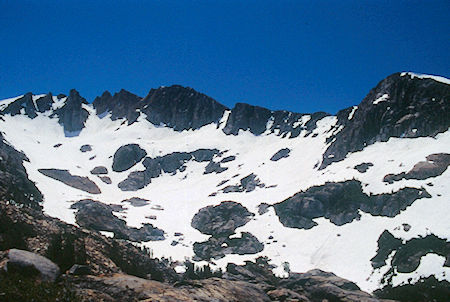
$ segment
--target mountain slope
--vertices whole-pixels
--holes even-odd
[[[109,235],[123,233],[123,224],[130,230],[163,229],[165,239],[139,243],[153,249],[156,256],[163,256],[182,261],[187,257],[201,263],[211,257],[213,265],[224,268],[230,262],[239,264],[264,255],[273,260],[276,274],[286,274],[281,263],[288,262],[291,269],[299,272],[319,268],[356,282],[363,290],[372,291],[386,285],[418,280],[419,275],[433,275],[440,280],[450,278],[447,241],[450,236],[447,219],[450,213],[449,169],[445,159],[450,149],[449,119],[450,87],[446,79],[403,73],[388,77],[372,90],[359,106],[346,109],[334,116],[324,113],[303,114],[284,111],[275,111],[240,103],[231,110],[212,99],[189,88],[175,86],[153,89],[144,99],[123,90],[115,95],[105,93],[90,105],[73,89],[68,97],[48,95],[28,95],[0,102],[1,115],[0,128],[8,142],[27,156],[30,162],[23,162],[28,176],[44,195],[43,209],[50,215],[75,224],[80,207],[71,207],[76,201],[88,199],[110,204],[99,217],[106,217],[122,227],[116,230],[105,222],[97,223],[94,228]],[[386,230],[396,239],[405,241],[433,235],[443,242],[444,250],[403,250],[405,257],[395,258],[398,247],[386,247],[380,237]],[[192,220],[203,209],[208,209],[212,230],[216,224],[232,233],[203,233]],[[224,222],[214,219],[224,201],[235,201],[251,214],[249,219],[238,218],[241,212],[229,211]],[[114,169],[117,151],[124,145],[138,145],[123,154],[125,170]],[[405,259],[412,259],[420,264],[411,271],[401,272],[394,268]],[[62,182],[42,173],[43,169],[65,170],[66,180]],[[94,183],[100,193],[94,194],[80,187],[80,179]],[[428,174],[422,171],[440,162],[437,173]],[[370,261],[384,250],[389,251],[382,260]],[[421,177],[385,177],[402,173]],[[440,161],[426,159],[432,155]]]

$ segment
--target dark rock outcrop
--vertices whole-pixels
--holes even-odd
[[[233,234],[237,228],[246,224],[254,214],[250,212],[240,204],[232,201],[225,201],[216,206],[208,206],[199,210],[194,216],[191,223],[192,226],[204,234],[212,235],[207,241],[194,243],[194,252],[198,258],[207,260],[211,258],[216,259],[224,257],[227,254],[254,254],[263,250],[264,246],[260,243],[256,237],[249,233],[243,232],[241,237],[235,238],[228,238]]]
[[[33,100],[33,96],[31,92],[25,94],[25,95],[11,103],[1,112],[4,114],[9,114],[12,116],[16,115],[21,114],[22,109],[26,115],[32,119],[36,117],[37,115],[36,113],[37,109],[34,104]]]
[[[394,251],[397,251],[393,256],[391,263],[391,270],[387,272],[384,278],[389,278],[392,274],[394,270],[401,273],[410,273],[416,270],[420,263],[421,257],[422,257],[429,253],[433,253],[445,257],[446,259],[444,266],[450,267],[450,243],[444,238],[440,238],[433,234],[430,234],[424,237],[413,238],[403,243],[403,239],[396,238],[389,232],[386,229],[380,236],[378,240],[378,248],[377,253],[371,260],[373,268],[378,268],[384,266],[389,255]]]
[[[192,227],[198,230],[204,234],[211,235],[217,237],[230,235],[234,233],[235,229],[246,224],[254,215],[239,203],[231,201],[225,201],[216,206],[208,206],[201,209],[194,216],[191,223]]]
[[[330,137],[329,142],[333,141],[324,154],[320,170],[332,163],[341,160],[350,152],[360,151],[366,146],[379,141],[384,142],[391,137],[411,138],[418,137],[433,136],[448,130],[450,123],[450,117],[447,113],[450,109],[450,85],[439,82],[429,78],[419,78],[395,73],[380,82],[363,100],[350,121],[348,117],[350,113],[348,109],[338,113],[338,122],[335,129],[344,126],[342,130]]]
[[[93,194],[100,194],[101,192],[97,185],[91,180],[87,177],[84,177],[73,175],[67,170],[55,169],[38,169],[39,172],[49,177],[59,181],[67,185],[80,190]]]
[[[110,177],[106,176],[99,176],[100,180],[105,183],[108,184],[112,184],[112,181]]]
[[[303,114],[286,111],[272,111],[268,109],[243,103],[237,103],[233,109],[232,109],[226,124],[223,130],[225,134],[237,135],[240,130],[249,131],[255,135],[259,135],[267,131],[270,133],[277,133],[278,136],[293,138],[298,137],[302,130],[306,130],[308,136],[316,127],[316,122],[329,114],[322,112],[318,112],[310,115],[310,120],[303,125],[297,123],[305,115]]]
[[[414,179],[423,180],[428,178],[442,175],[447,169],[450,164],[450,154],[446,153],[439,153],[437,154],[432,154],[426,157],[426,161],[422,161],[415,164],[413,168],[409,171],[398,174],[389,174],[384,177],[383,181],[387,182],[392,184],[394,181],[398,181],[404,179]]]
[[[41,113],[48,111],[51,109],[54,102],[53,101],[53,96],[51,92],[50,92],[44,96],[37,99],[36,101],[37,111]]]
[[[92,146],[88,144],[84,144],[86,145],[82,145],[80,148],[80,151],[84,153],[87,152],[92,151]]]
[[[106,167],[102,166],[97,166],[93,168],[90,172],[91,174],[96,175],[103,175],[108,174],[108,171]]]
[[[7,255],[8,261],[7,259],[6,269],[9,273],[13,272],[17,272],[21,274],[27,275],[32,274],[38,274],[40,279],[43,281],[47,281],[54,282],[59,275],[60,274],[60,270],[58,266],[50,260],[42,256],[28,251],[17,249],[10,249]]]
[[[218,174],[223,172],[227,170],[229,168],[227,167],[222,167],[220,162],[218,162],[210,161],[205,168],[204,174],[209,174],[214,173]]]
[[[277,161],[283,158],[285,158],[289,157],[289,154],[291,150],[288,148],[283,148],[276,152],[270,159],[272,161]]]
[[[393,217],[397,215],[418,199],[431,197],[425,189],[405,188],[391,194],[367,195],[362,191],[361,182],[354,180],[350,180],[336,183],[328,182],[321,186],[312,187],[305,191],[297,193],[291,197],[279,203],[273,205],[276,213],[280,221],[284,226],[294,228],[309,229],[317,225],[312,219],[320,217],[328,218],[331,222],[337,225],[342,225],[350,222],[360,217],[359,210],[377,216],[382,216]]]
[[[198,259],[204,260],[215,259],[219,259],[223,257],[227,254],[237,254],[241,255],[250,254],[255,254],[262,251],[264,249],[264,245],[253,235],[247,232],[243,232],[241,237],[230,238],[226,236],[220,237],[210,237],[207,241],[203,242],[198,242],[194,243],[193,248],[195,254]]]
[[[373,164],[369,162],[365,162],[354,166],[354,169],[361,173],[363,173],[367,172],[368,169],[373,166]]]
[[[132,206],[136,207],[140,207],[148,205],[150,202],[149,200],[136,197],[134,197],[120,201],[123,203],[128,203]]]
[[[236,192],[250,192],[254,191],[257,187],[265,187],[265,184],[261,183],[260,181],[255,174],[252,173],[241,179],[239,184],[237,185],[226,186],[226,187],[221,190],[225,193]]]
[[[123,89],[119,91],[121,92],[115,93],[113,97],[108,91],[105,91],[100,97],[96,97],[93,103],[93,106],[96,110],[96,114],[100,116],[106,113],[111,113],[111,119],[114,120],[125,118],[128,122],[129,125],[135,122],[139,116],[139,111],[138,111],[142,98],[127,91]]]
[[[268,109],[243,103],[237,103],[231,111],[226,125],[222,131],[226,134],[238,135],[239,130],[248,130],[255,135],[259,135],[266,131],[266,126],[272,114],[272,112]]]
[[[175,152],[153,158],[146,157],[143,162],[145,169],[144,171],[137,171],[131,172],[127,178],[118,184],[119,188],[124,191],[135,191],[143,188],[149,184],[152,178],[157,178],[163,173],[170,173],[174,174],[178,171],[184,171],[186,168],[185,163],[191,160],[198,162],[212,161],[212,158],[220,151],[216,149],[199,149],[192,152]]]
[[[113,163],[112,167],[113,171],[118,172],[122,172],[128,170],[144,158],[147,154],[145,150],[141,148],[138,144],[128,144],[120,147],[115,153],[113,159]]]
[[[81,200],[71,205],[71,208],[78,210],[75,217],[77,224],[83,227],[99,231],[106,231],[113,232],[117,238],[139,242],[144,241],[150,241],[165,240],[164,232],[150,224],[145,224],[139,229],[127,226],[125,221],[112,214],[114,209],[111,205],[107,205],[97,201],[87,199],[85,200]]]
[[[190,88],[184,87],[178,85],[174,85],[169,87],[161,87],[157,89],[151,89],[148,95],[142,101],[142,107],[141,111],[147,115],[147,119],[155,125],[165,125],[177,131],[181,131],[189,129],[197,129],[208,124],[218,122],[227,108],[213,99]]]
[[[72,89],[64,104],[61,108],[55,110],[54,113],[58,118],[60,124],[64,127],[64,131],[66,132],[66,136],[70,136],[77,135],[84,127],[86,121],[89,115],[88,111],[81,106],[89,103],[74,89]]]
[[[27,157],[22,153],[17,151],[4,140],[2,135],[0,132],[0,200],[4,200],[11,201],[15,203],[24,204],[32,207],[39,208],[43,197],[41,193],[33,182],[29,178],[23,165],[23,161],[28,161]]]

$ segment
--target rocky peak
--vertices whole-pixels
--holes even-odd
[[[53,100],[53,96],[51,92],[50,92],[44,96],[37,99],[35,103],[36,103],[37,111],[41,113],[45,112],[51,109],[52,108]]]
[[[248,130],[255,135],[259,135],[266,131],[266,127],[267,123],[272,116],[272,112],[268,109],[261,107],[257,106],[253,106],[245,103],[237,103],[233,109],[232,109],[226,125],[223,131],[226,134],[230,134],[237,135],[240,129],[244,130]]]
[[[347,109],[338,113],[338,121],[336,128],[344,126],[341,131],[330,137],[330,141],[335,139],[324,154],[321,170],[332,163],[343,159],[348,153],[361,150],[366,146],[379,141],[386,141],[391,137],[400,137],[410,138],[417,137],[434,136],[447,130],[450,125],[450,117],[448,113],[450,109],[450,85],[427,76],[415,76],[409,73],[396,73],[383,80],[369,92],[355,111]]]
[[[122,89],[117,93],[115,93],[113,97],[107,90],[102,95],[94,100],[93,105],[96,110],[97,115],[101,115],[107,112],[111,112],[111,119],[116,120],[122,118],[126,118],[129,124],[134,123],[137,119],[139,115],[137,111],[138,106],[142,98],[126,90]]]
[[[59,124],[63,125],[66,135],[70,136],[75,135],[84,128],[84,124],[87,119],[89,114],[86,109],[82,108],[82,104],[89,104],[75,89],[71,89],[70,93],[65,102],[64,106],[56,110],[54,114],[58,116],[59,120]]]
[[[197,129],[205,125],[218,122],[227,108],[213,99],[188,87],[175,85],[168,87],[161,87],[157,89],[151,89],[148,95],[142,101],[142,107],[141,111],[147,115],[147,119],[152,123],[156,125],[163,124],[177,131],[182,131],[188,129]]]
[[[9,114],[13,116],[16,115],[21,114],[21,113],[23,109],[25,113],[28,117],[33,118],[37,117],[36,113],[36,109],[33,102],[33,93],[29,92],[27,93],[10,104],[3,110],[3,114]]]

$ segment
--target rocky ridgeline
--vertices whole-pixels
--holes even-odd
[[[360,105],[341,110],[337,115],[337,122],[328,139],[330,144],[324,155],[319,169],[323,169],[331,163],[342,160],[348,153],[361,150],[366,146],[379,141],[386,141],[391,137],[415,137],[434,136],[447,130],[450,125],[450,119],[447,113],[450,109],[450,86],[430,78],[413,77],[406,73],[395,73],[380,82],[363,100]],[[146,119],[157,126],[163,125],[178,131],[197,129],[212,123],[218,124],[225,112],[230,111],[222,132],[229,135],[237,135],[240,130],[247,130],[258,136],[267,131],[283,137],[296,138],[303,130],[306,137],[316,128],[317,121],[330,114],[322,112],[303,114],[286,111],[272,111],[268,109],[239,102],[231,110],[213,99],[188,87],[175,85],[150,90],[149,94],[143,98],[135,95],[123,89],[113,95],[107,91],[95,99],[93,103],[97,115],[102,117],[109,113],[112,120],[124,119],[130,124],[136,122],[141,113],[145,114]],[[52,110],[55,105],[51,92],[34,101],[30,92],[5,107],[0,113],[14,115],[23,113],[33,119],[39,113],[53,110],[52,117],[56,115],[68,136],[75,135],[81,131],[88,116],[88,111],[81,106],[88,103],[75,90],[71,90],[69,96],[58,95],[57,100],[65,98],[63,106]]]
[[[331,144],[323,155],[323,161],[319,169],[323,169],[330,164],[344,159],[348,153],[362,150],[366,146],[380,141],[385,143],[390,137],[407,138],[433,136],[446,131],[450,126],[450,85],[439,82],[429,78],[420,78],[404,74],[396,73],[383,80],[369,92],[354,112],[352,107],[341,111],[337,113],[338,122],[334,129],[343,128],[327,139]]]

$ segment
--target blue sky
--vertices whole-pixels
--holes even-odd
[[[0,99],[17,95],[30,91],[34,93],[68,93],[69,89],[76,88],[89,102],[106,90],[115,92],[123,88],[142,96],[146,95],[151,88],[176,84],[192,87],[231,107],[238,101],[275,109],[284,109],[299,112],[325,111],[333,113],[340,109],[359,103],[372,87],[389,74],[399,71],[412,71],[450,77],[450,1],[381,1],[282,1],[236,1],[232,0],[200,1],[53,1],[39,0],[33,1],[0,1]]]

